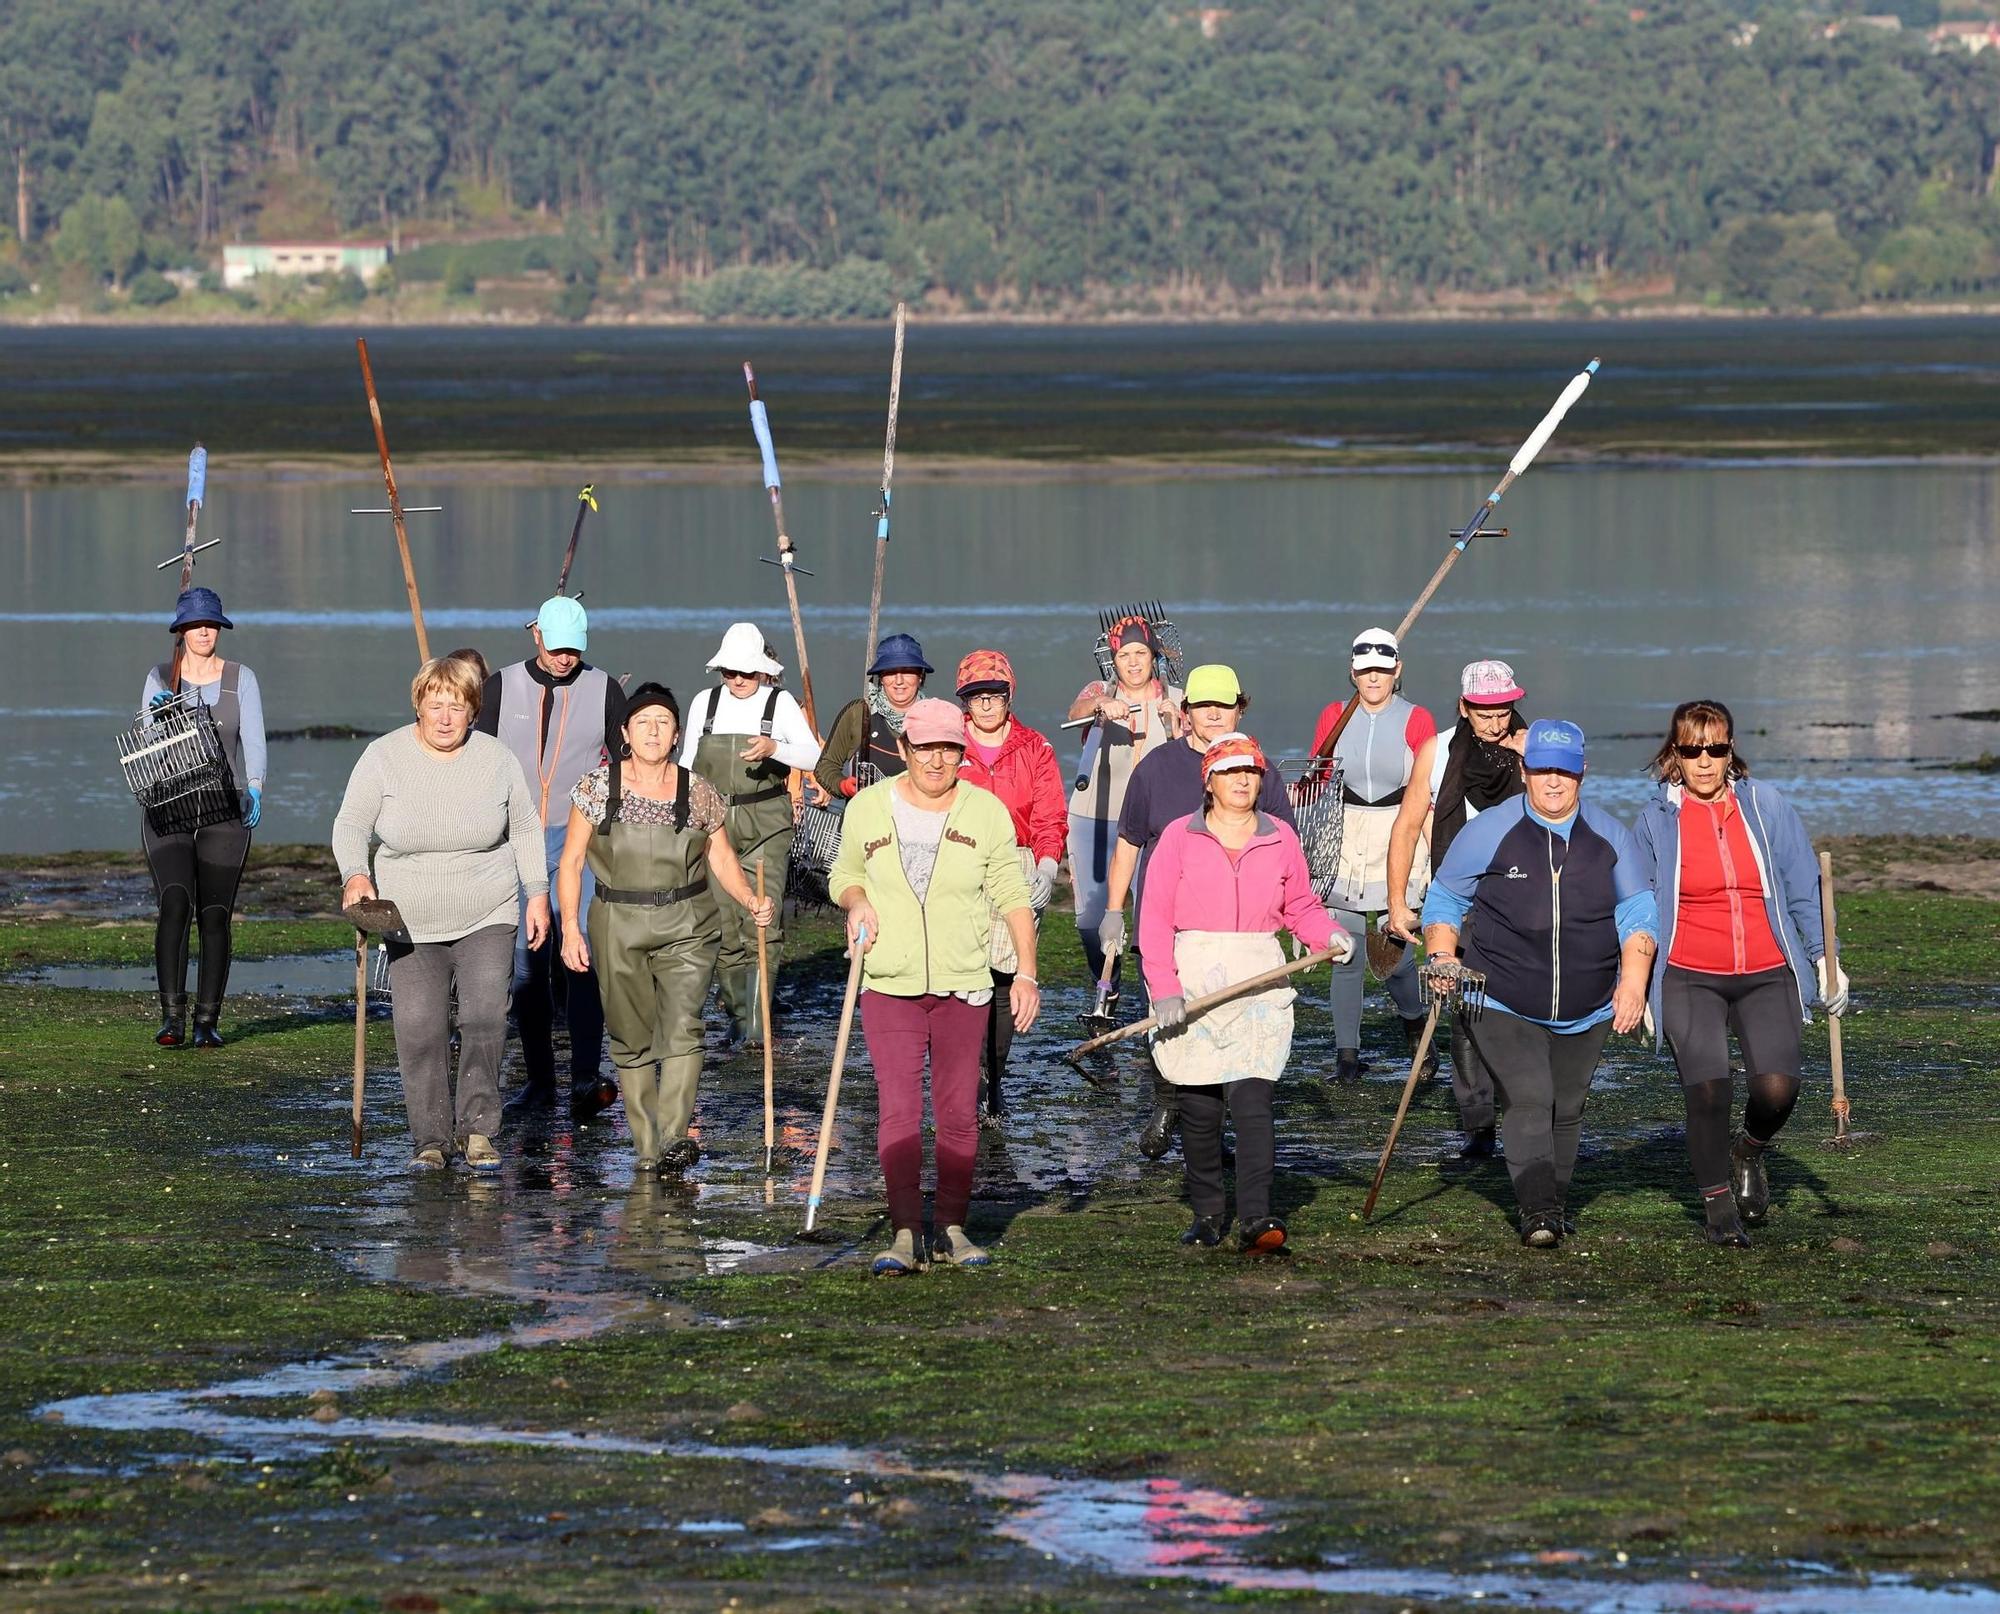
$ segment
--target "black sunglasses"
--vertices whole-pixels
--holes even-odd
[[[1381,642],[1366,642],[1354,644],[1351,655],[1356,658],[1366,654],[1378,654],[1395,658],[1399,658],[1399,649],[1394,645]]]
[[[1686,761],[1705,756],[1712,759],[1725,759],[1733,753],[1733,745],[1730,741],[1705,745],[1679,744],[1675,748],[1679,756]]]

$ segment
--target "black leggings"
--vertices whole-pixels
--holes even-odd
[[[219,1007],[225,991],[231,956],[231,917],[251,838],[250,828],[235,820],[188,833],[156,834],[148,824],[142,830],[142,843],[160,902],[155,944],[158,991],[163,995],[185,995],[190,921],[197,923],[200,934],[200,969],[195,1001],[198,1006]]]
[[[1017,973],[991,968],[990,972],[993,984],[992,1012],[989,1019],[983,1046],[981,1064],[987,1080],[986,1109],[989,1115],[999,1116],[1004,1110],[1002,1080],[1013,1044],[1015,1029],[1010,1004],[1012,987]]]
[[[1274,1168],[1273,1082],[1265,1079],[1243,1079],[1223,1084],[1179,1086],[1185,1181],[1190,1204],[1198,1217],[1220,1215],[1226,1207],[1222,1133],[1225,1111],[1235,1127],[1237,1218],[1247,1226],[1269,1217]]]
[[[1688,1148],[1698,1188],[1706,1195],[1729,1185],[1733,1084],[1728,1059],[1728,1039],[1733,1030],[1748,1070],[1744,1131],[1755,1143],[1768,1144],[1787,1121],[1796,1103],[1800,1086],[1800,1024],[1795,981],[1788,966],[1744,976],[1709,975],[1669,965],[1662,978],[1662,1027],[1674,1055],[1685,1092]]]

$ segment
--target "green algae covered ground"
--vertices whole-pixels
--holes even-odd
[[[1698,1234],[1669,1066],[1621,1041],[1593,1094],[1575,1199],[1580,1236],[1552,1255],[1519,1248],[1503,1170],[1460,1167],[1446,1090],[1422,1092],[1373,1225],[1354,1219],[1402,1074],[1391,1058],[1354,1088],[1324,1088],[1325,1016],[1303,1002],[1294,1080],[1281,1090],[1279,1191],[1295,1253],[1266,1264],[1181,1250],[1177,1169],[1140,1164],[1128,1146],[1147,1092],[1130,1065],[1110,1095],[1090,1091],[1053,1059],[1084,1000],[1074,932],[1049,925],[1050,1025],[1017,1051],[1015,1114],[984,1155],[973,1233],[995,1244],[994,1269],[869,1278],[880,1207],[861,1129],[837,1159],[826,1244],[801,1243],[793,1173],[765,1204],[755,1061],[713,1062],[697,1196],[634,1186],[617,1124],[515,1135],[501,1184],[402,1174],[387,1023],[372,1027],[371,1154],[347,1163],[343,1107],[352,1028],[345,1003],[237,1003],[231,1046],[204,1058],[152,1049],[142,997],[11,985],[0,1009],[0,1607],[505,1608],[549,1607],[1132,1608],[1276,1598],[1047,1559],[995,1534],[1009,1510],[953,1481],[862,1464],[823,1473],[705,1457],[335,1439],[313,1452],[169,1431],[100,1432],[36,1414],[63,1397],[206,1386],[321,1355],[364,1357],[550,1318],[590,1321],[339,1396],[335,1414],[722,1446],[886,1448],[931,1469],[1211,1486],[1264,1504],[1247,1558],[1271,1566],[1576,1564],[1772,1585],[1806,1560],[1851,1574],[2000,1583],[2000,1020],[2000,904],[1877,880],[1842,897],[1842,932],[1860,1006],[1844,1027],[1858,1142],[1830,1149],[1824,1029],[1808,1033],[1808,1092],[1772,1168],[1775,1209],[1750,1252],[1712,1251]],[[798,926],[780,1097],[793,1124],[816,1109],[841,971],[829,924]],[[95,901],[117,892],[117,869],[48,921],[18,897],[3,917],[13,965],[104,957]],[[300,886],[292,919],[301,949],[340,945]],[[310,1416],[305,1383],[294,1394],[221,1404],[266,1419]],[[873,1105],[865,1066],[850,1073],[849,1120]],[[1930,851],[1930,857],[1991,859],[1990,843]],[[1342,1608],[1460,1605],[1357,1598]],[[1856,867],[1902,866],[1884,842]]]

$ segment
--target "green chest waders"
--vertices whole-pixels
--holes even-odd
[[[712,732],[724,690],[718,685],[710,697],[697,742],[694,767],[721,795],[727,809],[726,830],[752,892],[757,888],[757,865],[765,865],[765,892],[781,899],[786,887],[794,828],[794,812],[787,788],[788,768],[774,759],[747,763],[739,755],[752,737]],[[728,1011],[752,1041],[763,1041],[755,981],[756,931],[748,910],[718,890],[715,900],[721,917],[722,935],[717,974]],[[781,916],[775,916],[766,934],[773,990],[783,942]],[[780,691],[770,689],[761,712],[759,735],[770,737]]]
[[[702,1011],[717,954],[720,926],[706,862],[707,834],[686,827],[690,774],[679,768],[673,824],[618,822],[621,794],[618,767],[613,763],[604,821],[591,839],[586,857],[597,887],[585,924],[600,988],[610,1046],[639,1163],[649,1169],[667,1146],[688,1134],[702,1061]]]

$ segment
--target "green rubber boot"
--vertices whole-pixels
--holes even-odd
[[[637,1166],[641,1172],[650,1171],[657,1165],[660,1147],[660,1100],[657,1067],[651,1064],[619,1068],[618,1077],[628,1125],[632,1135]]]

